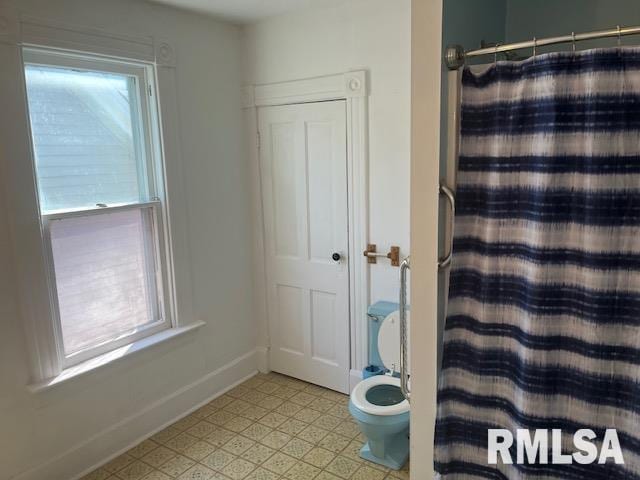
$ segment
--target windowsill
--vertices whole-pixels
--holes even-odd
[[[200,321],[181,327],[167,329],[155,334],[136,341],[68,368],[64,370],[57,376],[38,382],[28,385],[28,389],[33,393],[44,391],[75,378],[118,360],[132,355],[153,346],[202,327],[206,324]]]

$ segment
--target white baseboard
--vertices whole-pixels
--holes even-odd
[[[34,468],[16,476],[13,480],[59,480],[78,479],[133,447],[138,443],[199,408],[257,373],[257,366],[261,354],[257,350],[253,350],[186,386],[158,400],[137,413],[124,419],[56,457]]]
[[[354,391],[353,390],[358,383],[362,380],[362,372],[359,370],[355,370],[351,369],[350,372],[349,380],[350,386],[350,391]]]
[[[262,373],[268,373],[271,371],[269,365],[269,347],[264,346],[256,347],[256,354],[257,366],[258,370]]]

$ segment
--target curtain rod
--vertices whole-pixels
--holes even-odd
[[[466,58],[492,54],[493,55],[503,52],[526,48],[533,48],[534,56],[537,47],[554,44],[567,43],[573,43],[586,40],[611,37],[620,37],[629,35],[640,34],[640,26],[624,27],[617,26],[616,28],[582,33],[572,33],[568,35],[536,39],[535,36],[532,40],[506,44],[466,51],[459,45],[451,45],[446,47],[444,59],[446,65],[449,70],[455,70],[464,65]]]

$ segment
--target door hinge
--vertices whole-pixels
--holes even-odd
[[[148,93],[151,98],[153,95],[152,91],[152,87],[149,83],[148,88]]]
[[[259,131],[257,133],[256,143],[258,151],[261,147],[261,135]]]

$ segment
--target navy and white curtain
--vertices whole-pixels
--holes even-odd
[[[462,76],[461,134],[453,256],[439,393],[435,443],[436,469],[443,479],[640,479],[640,48],[617,48],[541,55],[522,62],[499,62],[478,73],[466,67]],[[553,465],[489,465],[487,459],[487,432],[488,428],[519,429],[562,429],[565,451],[573,453],[573,432],[590,427],[601,440],[605,429],[617,428],[625,463]]]

